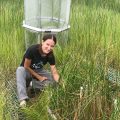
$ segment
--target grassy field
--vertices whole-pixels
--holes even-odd
[[[61,80],[60,84],[57,89],[50,89],[53,95],[50,101],[46,101],[46,91],[43,98],[44,99],[38,99],[39,102],[35,102],[32,107],[31,105],[25,112],[27,116],[28,120],[40,120],[40,114],[44,116],[41,117],[42,120],[46,114],[46,106],[45,104],[49,105],[55,115],[57,116],[58,120],[119,120],[120,118],[119,109],[120,111],[119,84],[120,77],[119,75],[120,67],[119,63],[120,63],[120,14],[120,0],[72,0],[70,19],[70,23],[71,27],[68,34],[68,41],[66,45],[57,44],[55,51],[56,60],[59,71],[61,76]],[[25,50],[25,44],[24,29],[22,28],[23,14],[23,1],[11,0],[0,0],[0,21],[1,25],[0,34],[0,62],[1,60],[0,66],[1,84],[8,80],[15,79],[15,72],[16,68],[19,64],[21,62],[22,56]],[[7,88],[3,86],[1,87],[3,92],[0,96],[0,111],[2,111],[5,103],[4,99],[4,95]],[[7,120],[14,120],[8,114],[7,116]],[[57,34],[58,38],[62,40],[62,34]],[[2,116],[4,115],[0,112],[0,119],[3,120]],[[41,113],[39,105],[43,107]],[[8,98],[13,95],[8,94]],[[115,82],[113,85],[113,79]],[[15,99],[9,99],[12,101]],[[113,70],[109,73],[109,72],[110,70]],[[30,113],[29,108],[31,111]],[[13,92],[10,93],[13,94]]]

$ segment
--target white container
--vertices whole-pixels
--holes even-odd
[[[23,26],[24,27],[29,30],[31,30],[37,32],[60,32],[69,28],[70,27],[69,23],[69,19],[70,9],[71,0],[24,0],[24,9],[25,13],[24,17]]]

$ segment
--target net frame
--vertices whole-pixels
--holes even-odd
[[[52,32],[54,33],[61,32],[70,28],[69,22],[69,18],[70,10],[71,0],[59,0],[59,2],[57,2],[61,5],[54,7],[56,6],[54,4],[55,0],[51,0],[51,6],[49,7],[51,11],[51,16],[45,16],[42,12],[41,13],[42,9],[46,9],[42,7],[42,2],[44,1],[40,0],[36,0],[36,5],[39,1],[39,4],[32,14],[35,14],[35,17],[31,17],[29,12],[28,10],[30,9],[29,6],[26,6],[28,0],[24,0],[25,19],[24,19],[23,23],[23,27],[27,30],[28,30],[32,32]],[[46,26],[42,25],[42,21],[43,23],[44,21],[48,21],[49,23],[54,22],[52,23],[56,23],[58,24],[57,27],[53,25],[51,27],[51,25]],[[57,8],[59,11],[57,15],[57,18],[54,14],[55,9]],[[31,25],[33,24],[29,22],[29,20],[32,21],[32,18],[34,22],[32,23],[35,24],[39,24],[39,26]],[[39,10],[38,15],[36,18],[36,14],[37,10]],[[66,10],[66,13],[64,14],[65,11],[63,10]],[[32,6],[35,7],[35,5]],[[39,23],[36,22],[40,21],[39,22]],[[64,4],[66,5],[63,5]]]

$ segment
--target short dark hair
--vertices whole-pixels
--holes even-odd
[[[46,41],[48,39],[52,39],[56,45],[57,41],[56,36],[53,34],[45,34],[43,37],[43,41]]]

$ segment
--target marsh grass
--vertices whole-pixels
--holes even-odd
[[[119,95],[119,86],[115,85],[108,81],[108,72],[109,66],[120,72],[120,68],[119,64],[120,60],[119,54],[120,48],[120,20],[120,10],[119,6],[120,4],[119,0],[78,0],[74,1],[72,1],[71,9],[70,22],[71,27],[68,34],[68,39],[67,44],[63,45],[58,43],[55,49],[55,53],[57,66],[61,75],[60,84],[57,89],[52,90],[53,95],[50,101],[46,100],[47,94],[45,94],[46,97],[41,97],[44,99],[39,99],[37,103],[32,106],[28,107],[25,112],[29,120],[30,119],[39,119],[39,113],[41,113],[41,118],[44,112],[48,120],[46,109],[46,105],[49,105],[54,114],[56,115],[59,120],[119,120],[119,106],[120,102]],[[1,71],[4,76],[3,80],[11,74],[15,73],[15,69],[19,64],[25,49],[24,40],[24,32],[21,25],[23,18],[23,1],[18,1],[13,0],[9,1],[7,0],[5,1],[1,1],[1,15],[0,20],[1,24],[0,35],[0,51],[1,49],[0,55],[1,65],[2,71]],[[58,34],[59,39],[66,39],[62,35]],[[5,98],[2,96],[0,100]],[[2,111],[2,105],[0,108]]]
[[[0,33],[1,31],[0,40],[0,48],[1,52],[0,56],[1,64],[2,68],[3,68],[7,69],[9,65],[10,66],[12,67],[17,66],[17,65],[20,61],[19,60],[24,50],[23,44],[24,44],[23,38],[24,40],[24,34],[23,30],[21,26],[22,25],[23,13],[22,2],[20,1],[16,2],[13,0],[9,1],[1,1],[0,12],[1,10],[1,15],[0,20],[1,26]],[[15,2],[16,4],[13,3]]]
[[[3,120],[3,108],[5,103],[4,102],[5,98],[4,97],[4,91],[3,93],[0,89],[1,94],[0,97],[0,120]],[[3,84],[1,84],[1,88],[3,88]]]
[[[27,108],[23,109],[24,115],[25,115],[27,120],[41,120],[39,119],[43,120],[47,120],[49,116],[47,115],[49,115],[48,112],[49,105],[50,99],[50,91],[52,91],[47,89],[45,90],[34,98],[30,100],[30,101]]]
[[[93,7],[87,5],[75,6],[72,10],[71,21],[71,25],[70,34],[70,42],[66,48],[63,48],[64,53],[68,53],[63,55],[59,53],[60,57],[62,56],[63,58],[61,62],[61,73],[64,78],[65,83],[65,90],[61,89],[57,94],[60,92],[61,96],[56,95],[58,100],[60,103],[57,108],[58,108],[63,119],[67,119],[66,116],[70,119],[83,119],[87,120],[98,119],[118,119],[119,114],[113,114],[118,110],[114,110],[113,100],[115,96],[118,100],[117,95],[113,96],[114,92],[112,90],[113,85],[110,89],[111,84],[108,84],[106,77],[107,73],[107,70],[109,66],[114,64],[115,69],[119,70],[119,47],[118,49],[119,43],[119,28],[120,24],[118,19],[120,14],[112,9],[98,7],[93,5]],[[80,86],[87,86],[89,87],[85,87],[84,92],[86,93],[81,103],[79,96],[80,90]],[[118,90],[116,93],[120,92]],[[58,103],[56,102],[55,106]],[[114,117],[111,115],[115,115]],[[57,52],[60,50],[60,48]],[[64,100],[63,97],[61,97],[64,96]],[[72,95],[77,95],[75,96]],[[74,6],[74,2],[73,5]]]

